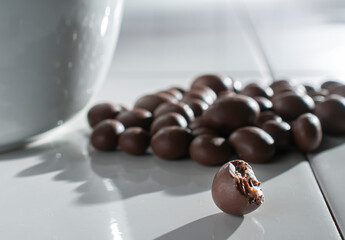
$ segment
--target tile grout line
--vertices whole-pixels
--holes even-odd
[[[322,195],[327,207],[335,225],[340,237],[344,240],[345,239],[339,226],[336,220],[332,210],[328,201],[327,200],[326,196],[323,191],[321,185],[319,181],[316,173],[313,168],[308,155],[308,154],[303,153],[305,154],[303,154],[308,163],[313,174],[316,182]]]

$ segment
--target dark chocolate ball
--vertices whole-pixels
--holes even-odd
[[[192,86],[190,90],[190,92],[197,91],[199,91],[203,93],[209,97],[209,98],[212,99],[212,103],[213,102],[217,99],[217,95],[210,87],[202,85],[195,85],[197,86]]]
[[[153,119],[152,114],[152,113],[145,109],[137,108],[134,109],[129,111],[124,111],[118,114],[117,118],[116,119],[122,123],[126,127],[124,128],[135,127],[141,127],[146,130],[149,130]]]
[[[98,123],[106,119],[115,119],[119,112],[126,110],[127,110],[124,106],[120,105],[114,105],[110,103],[99,103],[101,104],[94,105],[88,112],[87,117],[89,125],[92,127],[96,126]]]
[[[264,163],[270,161],[273,157],[275,153],[275,148],[273,139],[268,133],[261,129],[256,127],[244,127],[237,130],[230,135],[229,140],[231,144],[234,148],[238,156],[245,161],[256,163]]]
[[[288,80],[282,79],[284,80],[276,80],[270,84],[270,88],[274,90],[279,88],[287,86],[291,86],[290,82]]]
[[[143,96],[136,101],[134,105],[134,108],[142,108],[147,110],[153,113],[156,108],[161,104],[167,102],[176,102],[176,100],[174,101],[172,96],[167,95],[169,94],[164,94],[162,93],[160,94],[152,94]]]
[[[285,120],[288,121],[294,120],[299,116],[304,113],[313,111],[315,106],[314,101],[307,95],[302,96],[294,94],[295,93],[286,93],[273,99],[273,108],[275,112]]]
[[[219,75],[203,75],[198,77],[192,82],[191,88],[195,87],[196,86],[207,86],[211,88],[217,95],[222,91],[229,90],[227,89],[232,89],[232,84],[233,84],[232,80],[228,77]]]
[[[306,84],[302,85],[304,86],[306,91],[308,94],[312,92],[315,92],[316,90],[313,86]]]
[[[218,165],[223,164],[228,161],[232,153],[230,144],[225,138],[212,136],[213,135],[202,135],[195,138],[191,143],[189,148],[189,152],[192,159],[197,162],[203,165],[210,166]]]
[[[212,95],[208,95],[210,94],[206,91],[198,89],[191,89],[191,90],[185,93],[183,98],[182,101],[184,102],[189,101],[193,99],[198,99],[203,101],[208,105],[209,105],[213,104],[215,100]]]
[[[204,111],[208,109],[208,104],[207,104],[203,101],[199,99],[187,99],[189,100],[184,100],[184,101],[193,111],[195,117],[201,116]]]
[[[343,97],[345,97],[345,85],[341,85],[334,88],[331,88],[329,91],[330,94],[334,94],[339,95]]]
[[[160,116],[155,119],[152,124],[150,130],[151,135],[153,135],[161,129],[168,126],[179,126],[185,128],[186,128],[188,124],[186,120],[182,115],[178,113],[171,112]]]
[[[176,126],[172,126],[166,127],[160,130],[152,137],[151,142],[151,147],[154,153],[159,157],[163,159],[171,160],[180,159],[187,156],[189,152],[189,146],[192,140],[193,140],[193,136],[190,130],[188,129]]]
[[[193,129],[202,128],[211,128],[208,124],[208,123],[202,116],[198,116],[200,117],[195,118],[195,120],[189,123],[188,127],[193,130]]]
[[[329,98],[324,100],[324,101],[317,104],[316,105],[314,113],[319,119],[321,123],[323,131],[327,134],[336,135],[344,135],[345,133],[345,98],[338,96],[332,96]]]
[[[95,126],[91,135],[91,144],[97,149],[103,151],[111,151],[116,150],[118,144],[118,140],[119,136],[125,129],[122,123],[116,120],[110,119],[106,119],[108,120],[104,120]]]
[[[262,112],[272,110],[273,105],[271,101],[268,99],[264,97],[260,97],[260,96],[258,97],[254,97],[254,99],[258,104],[260,108],[261,113]]]
[[[249,125],[252,125],[258,116],[260,111],[259,106],[255,100],[249,97],[242,95],[237,95],[223,98],[211,106],[203,114],[203,118],[211,128],[220,129],[227,133],[231,132],[238,128]]]
[[[181,99],[182,101],[183,95],[179,90],[174,88],[172,88],[158,92],[161,93],[167,94],[173,96],[176,100],[180,101]]]
[[[328,90],[341,85],[343,84],[340,81],[336,80],[328,80],[321,84],[321,88],[323,89],[327,89]]]
[[[292,131],[294,140],[299,149],[303,151],[304,152],[312,152],[316,150],[320,145],[322,140],[322,133],[321,124],[319,120],[314,114],[310,113],[305,113],[299,117],[293,122],[292,127]]]
[[[238,94],[232,90],[226,90],[228,91],[223,91],[218,94],[218,99],[215,101],[219,101],[224,98],[234,96]]]
[[[121,150],[130,154],[135,155],[141,155],[145,153],[150,144],[150,134],[145,130],[139,127],[132,127],[127,129],[120,135],[119,140],[119,146]]]
[[[232,90],[230,87],[230,91],[234,91],[236,93],[240,93],[240,92],[243,88],[242,82],[238,80],[233,80],[233,85]]]
[[[274,120],[271,120],[267,121],[262,125],[262,129],[268,133],[274,140],[274,144],[277,150],[287,150],[292,144],[292,134],[291,127],[288,123],[284,122],[279,122]]]
[[[259,97],[257,96],[268,98],[272,97],[273,93],[272,89],[269,88],[265,89],[257,84],[255,83],[251,83],[242,89],[241,94],[252,97]]]
[[[265,112],[261,112],[258,118],[256,119],[255,124],[257,126],[261,127],[265,122],[270,120],[274,120],[278,122],[281,122],[282,120],[283,119],[274,112],[272,111],[267,111]]]
[[[251,166],[247,163],[241,160],[233,160],[223,165],[218,171],[213,179],[212,188],[212,196],[215,203],[223,212],[234,215],[243,215],[251,212],[257,209],[264,201],[264,196],[262,191],[261,184],[256,178]]]
[[[164,103],[157,107],[153,114],[154,118],[156,118],[170,112],[175,112],[180,114],[189,122],[194,120],[194,115],[193,111],[187,104],[182,102],[177,102],[179,103]]]
[[[200,127],[202,128],[198,128],[192,129],[192,133],[194,136],[209,135],[216,136],[220,136],[220,135],[216,130],[204,127]]]

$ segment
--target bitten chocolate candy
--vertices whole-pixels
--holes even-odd
[[[321,124],[318,118],[313,114],[309,113],[305,113],[299,117],[293,122],[292,127],[292,131],[294,140],[299,149],[305,152],[312,152],[316,150],[320,145],[322,140],[322,133]]]
[[[264,197],[260,182],[256,178],[251,166],[242,160],[235,160],[224,164],[218,171],[213,179],[212,188],[212,196],[215,203],[223,212],[234,215],[243,215],[252,212],[262,205],[264,201]]]
[[[254,99],[258,104],[260,108],[261,113],[262,112],[271,110],[273,106],[272,102],[268,99],[264,97],[254,97]]]
[[[198,77],[192,82],[191,88],[195,87],[196,86],[207,86],[211,88],[217,95],[222,91],[229,90],[227,89],[232,89],[232,81],[229,77],[218,75],[203,75]]]
[[[275,148],[273,139],[268,133],[261,129],[256,127],[244,127],[237,130],[231,134],[229,140],[231,144],[234,148],[238,156],[245,161],[256,163],[264,163],[270,161],[273,157],[275,153]]]
[[[307,95],[302,96],[294,94],[295,93],[285,93],[280,96],[277,97],[272,100],[273,104],[273,108],[275,112],[285,120],[288,121],[294,120],[299,116],[304,113],[313,111],[315,106],[314,101]]]
[[[116,119],[122,123],[126,127],[124,128],[135,127],[141,127],[146,130],[149,130],[153,119],[151,112],[148,111],[144,109],[136,108],[130,111],[124,111],[118,114],[118,115]]]
[[[317,104],[314,112],[315,114],[319,119],[321,123],[323,131],[327,134],[337,135],[341,135],[345,134],[345,98],[338,96],[332,96],[329,98],[324,100],[324,101]]]
[[[288,123],[284,122],[280,122],[273,120],[268,120],[270,121],[266,121],[262,126],[262,129],[268,133],[274,140],[274,146],[275,144],[277,150],[287,150],[292,144],[292,134],[291,127]]]
[[[177,102],[179,103],[164,103],[157,107],[153,114],[154,118],[156,118],[170,112],[175,112],[180,114],[189,122],[194,120],[194,115],[193,111],[187,104],[182,102]]]
[[[145,130],[139,127],[132,127],[127,129],[120,135],[119,140],[119,146],[121,150],[130,154],[137,155],[141,155],[145,153],[150,144],[150,134]]]
[[[116,120],[112,120],[108,119],[101,122],[95,126],[91,135],[91,144],[97,149],[103,151],[112,151],[116,149],[118,144],[118,140],[119,136],[125,129],[122,123]]]
[[[249,97],[242,95],[237,95],[229,97],[225,97],[215,103],[206,110],[203,114],[203,118],[211,128],[220,129],[228,133],[229,133],[238,128],[249,125],[252,125],[258,116],[260,111],[259,106],[255,100]]]
[[[273,93],[272,89],[270,88],[265,89],[260,86],[259,85],[255,83],[252,83],[243,88],[243,89],[241,92],[241,94],[252,97],[259,97],[257,96],[268,98],[272,97]]]
[[[184,100],[184,101],[193,111],[195,117],[201,116],[204,111],[208,109],[208,105],[203,101],[198,99],[186,99],[188,100]]]
[[[154,153],[159,157],[164,159],[173,160],[182,158],[187,156],[189,151],[189,146],[192,140],[193,140],[193,136],[190,130],[185,128],[174,126],[166,127],[160,130],[152,137],[151,142],[151,146]]]
[[[124,106],[120,105],[114,105],[110,103],[101,103],[92,107],[88,112],[87,116],[88,122],[91,127],[93,127],[99,123],[100,122],[106,119],[115,119],[119,112],[126,110],[127,110]]]
[[[153,135],[161,129],[168,126],[179,126],[185,128],[186,128],[188,124],[184,117],[182,115],[178,113],[171,112],[160,116],[154,120],[151,126],[150,131],[151,135]]]
[[[172,96],[167,95],[169,94],[164,94],[162,93],[160,94],[152,94],[143,96],[136,101],[134,105],[134,108],[142,108],[147,110],[153,113],[156,108],[161,104],[167,102],[177,102],[176,100],[174,101]]]
[[[270,120],[274,120],[278,122],[281,122],[282,120],[283,119],[274,112],[272,111],[267,111],[265,112],[261,112],[258,118],[256,119],[255,124],[257,126],[261,127],[265,122]]]
[[[199,163],[203,165],[209,166],[218,165],[222,164],[228,161],[232,153],[230,144],[226,140],[225,138],[212,136],[213,135],[202,135],[195,138],[190,145],[189,150],[190,155],[192,159]]]

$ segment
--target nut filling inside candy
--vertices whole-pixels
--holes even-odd
[[[264,200],[264,196],[262,190],[261,186],[260,188],[261,183],[256,178],[251,166],[246,163],[242,161],[232,161],[229,165],[229,171],[232,176],[234,179],[237,188],[239,192],[247,198],[250,204],[255,203],[258,205],[262,204]]]

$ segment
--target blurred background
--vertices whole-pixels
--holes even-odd
[[[189,79],[193,76],[206,72],[224,72],[237,78],[270,78],[270,70],[276,78],[288,77],[301,78],[307,78],[312,81],[329,77],[345,78],[345,2],[338,0],[227,0],[128,0],[126,3],[121,33],[109,76],[121,79],[139,76],[146,78],[165,76]]]

